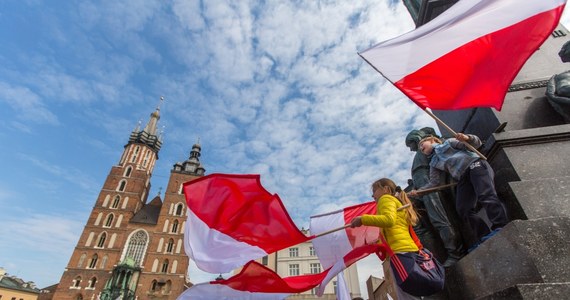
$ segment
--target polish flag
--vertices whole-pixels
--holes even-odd
[[[373,226],[362,226],[354,228],[348,227],[338,231],[318,237],[312,240],[313,246],[323,268],[326,269],[335,264],[351,251],[356,248],[369,244],[375,243],[379,237],[380,228]],[[356,205],[332,212],[324,214],[312,216],[310,218],[310,230],[312,234],[318,235],[319,233],[326,232],[334,228],[339,228],[350,223],[353,218],[365,214],[376,214],[376,204],[374,201]]]
[[[500,111],[510,84],[528,59],[550,35],[558,24],[566,2],[565,0],[461,0],[430,22],[410,32],[390,40],[378,44],[362,52],[360,56],[423,109],[428,108],[442,110],[448,110],[478,107],[493,107]]]
[[[259,175],[242,175],[212,174],[183,184],[183,188],[188,208],[188,215],[184,237],[185,252],[196,264],[199,269],[211,273],[227,273],[251,260],[257,259],[274,252],[310,240],[295,226],[277,194],[271,194],[262,187]]]
[[[324,292],[324,289],[333,276],[341,273],[347,267],[345,262],[353,260],[349,256],[357,254],[363,257],[371,253],[379,251],[379,245],[376,245],[379,235],[380,228],[376,227],[363,226],[354,228],[347,227],[341,230],[318,237],[312,240],[313,246],[322,266],[326,269],[332,267],[331,270],[323,282],[319,287],[317,293],[320,297]],[[368,202],[328,213],[310,217],[310,229],[312,234],[316,234],[329,231],[332,228],[338,228],[350,223],[353,218],[365,214],[376,214],[376,202]],[[346,282],[342,275],[337,278],[339,289],[343,287],[343,292],[337,294],[340,299],[350,299],[342,296],[348,293]]]
[[[177,299],[184,300],[236,299],[251,300],[276,300],[284,299],[290,295],[304,292],[313,288],[320,284],[324,286],[335,276],[343,270],[357,261],[376,251],[383,251],[381,245],[369,245],[354,250],[348,253],[345,258],[330,268],[320,273],[281,278],[278,274],[264,266],[254,261],[248,262],[238,274],[228,279],[196,284],[181,294]]]

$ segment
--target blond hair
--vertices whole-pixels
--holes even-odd
[[[405,205],[410,204],[406,209],[405,207],[406,218],[407,222],[413,226],[417,224],[419,220],[419,217],[406,193],[398,186],[391,180],[387,178],[383,178],[376,181],[372,184],[372,190],[374,191],[379,188],[388,187],[391,195],[399,199],[402,204]]]

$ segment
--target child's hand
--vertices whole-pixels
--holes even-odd
[[[417,197],[419,195],[418,191],[414,189],[415,190],[413,190],[407,193],[412,197]]]
[[[362,226],[362,222],[361,218],[363,217],[359,216],[354,218],[351,220],[351,226],[350,226],[351,228],[358,227]]]
[[[469,140],[469,136],[465,134],[461,133],[457,133],[455,136],[456,139],[461,141],[464,142],[468,142]]]

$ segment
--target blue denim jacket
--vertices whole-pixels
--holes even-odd
[[[450,138],[443,143],[438,145],[434,145],[433,151],[430,163],[430,181],[420,189],[424,189],[439,186],[444,172],[448,172],[455,180],[459,180],[471,163],[472,163],[480,158],[477,154],[467,150],[466,145],[460,141],[454,138]],[[469,135],[469,143],[476,148],[480,147],[482,143],[478,137],[474,135]]]

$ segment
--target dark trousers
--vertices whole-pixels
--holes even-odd
[[[486,210],[487,216],[491,223],[491,230],[503,227],[508,223],[508,220],[505,209],[497,195],[494,184],[494,174],[492,169],[486,160],[477,160],[465,171],[458,183],[457,190],[456,209],[461,219],[468,223],[479,242],[490,230],[485,221],[478,216],[477,203]]]

